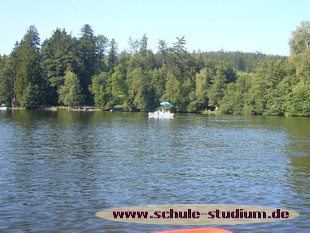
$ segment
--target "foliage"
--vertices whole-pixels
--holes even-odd
[[[151,83],[150,77],[151,78],[150,74],[148,72],[144,71],[140,68],[135,68],[135,69],[131,71],[128,75],[128,97],[126,102],[125,100],[125,108],[131,111],[141,110],[144,111],[148,111],[155,107],[156,105],[155,100],[154,102],[155,96],[155,89],[150,85],[148,84]]]
[[[71,35],[67,34],[65,30],[56,29],[53,33],[51,38],[48,39],[43,42],[41,51],[42,57],[42,61],[41,65],[43,69],[43,74],[48,83],[47,92],[48,99],[47,104],[57,105],[58,100],[58,96],[57,92],[64,83],[64,78],[66,70],[70,70],[73,72],[77,72],[78,66],[81,62],[75,49],[75,42]]]
[[[16,49],[17,56],[18,60],[18,64],[16,72],[15,88],[16,102],[21,103],[24,91],[30,82],[33,86],[38,85],[39,87],[43,87],[45,81],[41,78],[42,72],[41,64],[40,44],[40,40],[38,32],[34,26],[30,26],[26,34]]]
[[[33,108],[38,106],[42,103],[42,99],[40,95],[41,93],[39,86],[36,84],[34,85],[30,82],[27,86],[23,92],[23,95],[20,101],[22,107],[28,108],[26,109]]]
[[[18,64],[16,53],[17,52],[13,51],[10,56],[4,56],[0,61],[0,103],[5,103],[9,105],[14,106],[15,102],[15,89],[14,91],[15,85],[17,66],[17,62]]]
[[[157,53],[148,48],[148,38],[145,33],[140,39],[129,38],[129,49],[119,52],[117,43],[114,38],[110,40],[103,35],[95,35],[90,25],[83,25],[79,39],[74,37],[63,29],[57,29],[40,45],[39,34],[34,26],[30,26],[22,40],[17,43],[10,56],[0,56],[0,101],[7,104],[32,108],[43,104],[52,105],[59,103],[72,106],[84,103],[93,104],[105,110],[121,105],[125,111],[148,111],[156,109],[161,101],[170,101],[173,105],[171,110],[182,112],[198,112],[208,109],[221,108],[215,113],[238,114],[256,114],[279,115],[310,116],[310,78],[309,21],[304,21],[293,33],[289,43],[291,50],[291,56],[287,58],[273,55],[266,55],[259,52],[251,53],[218,51],[214,52],[188,52],[186,48],[187,43],[185,37],[177,37],[175,42],[170,46],[163,40],[159,40]]]
[[[196,74],[195,85],[195,93],[197,104],[200,104],[201,106],[201,110],[204,110],[204,107],[206,107],[208,102],[208,91],[211,85],[211,78],[213,77],[214,73],[213,69],[209,68],[203,68],[200,72]]]
[[[110,45],[110,49],[108,55],[108,64],[110,69],[112,69],[116,66],[117,62],[117,52],[118,46],[114,38],[112,38]]]
[[[64,85],[61,86],[58,91],[59,97],[59,103],[63,103],[64,105],[71,106],[76,106],[82,104],[84,100],[84,96],[81,93],[82,91],[78,77],[73,72],[69,71],[68,71],[64,77]]]
[[[77,42],[77,46],[78,54],[81,61],[81,65],[77,68],[79,68],[77,74],[79,78],[81,86],[83,96],[87,97],[86,98],[86,103],[91,104],[93,103],[93,97],[90,93],[88,88],[91,83],[91,77],[97,73],[97,66],[100,66],[100,60],[98,52],[101,50],[97,46],[98,44],[98,38],[96,38],[90,25],[87,24],[82,27],[81,32],[81,37]]]
[[[292,32],[292,38],[289,43],[291,51],[291,54],[294,55],[305,52],[305,51],[310,49],[310,21],[302,21],[301,24],[301,26],[296,28],[296,30]]]
[[[99,107],[103,109],[109,109],[114,107],[113,97],[112,92],[111,80],[109,76],[109,73],[105,72],[100,73],[100,74],[93,76],[92,81],[92,85],[90,85],[89,89],[94,95],[95,106]]]

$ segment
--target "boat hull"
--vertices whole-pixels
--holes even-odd
[[[151,118],[172,118],[174,117],[174,113],[165,113],[153,112],[155,113],[150,112],[149,114],[148,112],[148,117]]]

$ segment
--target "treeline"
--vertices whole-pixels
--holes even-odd
[[[223,113],[242,114],[261,114],[310,116],[310,79],[309,22],[303,22],[294,33],[290,43],[292,56],[288,57],[265,55],[258,52],[254,53],[230,52],[187,52],[185,38],[176,38],[176,42],[172,46],[168,46],[164,40],[159,40],[156,54],[147,47],[148,38],[144,34],[141,39],[129,39],[129,49],[119,52],[117,42],[102,35],[95,35],[90,26],[86,24],[81,30],[81,34],[79,38],[74,37],[63,29],[56,29],[51,36],[41,44],[38,32],[34,26],[30,26],[24,37],[15,47],[9,56],[3,55],[0,60],[0,101],[9,105],[30,108],[46,105],[59,105],[76,106],[84,104],[95,105],[103,109],[110,109],[118,105],[123,106],[125,111],[147,111],[154,110],[161,101],[170,101],[173,105],[174,111],[185,112],[196,112],[206,109],[213,109],[219,107]]]

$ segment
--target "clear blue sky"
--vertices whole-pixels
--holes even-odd
[[[217,51],[222,49],[226,51],[259,52],[270,54],[289,55],[289,48],[288,44],[291,34],[302,21],[310,20],[310,0],[151,0],[53,0],[0,0],[0,54],[9,54],[14,46],[15,42],[22,39],[30,25],[35,25],[39,33],[42,42],[49,37],[56,28],[63,28],[77,38],[83,25],[88,24],[92,27],[95,35],[102,34],[110,39],[115,38],[120,51],[128,47],[128,37],[141,38],[145,32],[148,39],[148,47],[156,52],[159,39],[163,39],[170,46],[176,41],[176,37],[185,36],[188,50]]]

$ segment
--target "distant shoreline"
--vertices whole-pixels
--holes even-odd
[[[104,110],[94,106],[80,106],[80,108],[77,106],[72,107],[60,106],[42,106],[42,107],[27,109],[23,107],[8,107],[8,110],[31,110],[52,111],[67,111],[88,112],[116,112],[114,111],[121,112],[131,112],[129,111],[123,111],[123,107],[118,106],[118,107],[113,108]],[[186,112],[188,113],[192,113],[206,115],[213,115],[213,116],[218,115],[222,115],[247,116],[245,115],[252,116],[271,116],[292,117],[310,117],[309,115],[277,115],[257,114],[227,114],[223,113],[219,110],[203,110],[205,111],[193,112]],[[185,113],[183,112],[175,112],[178,113]],[[149,111],[144,111],[147,112]]]

